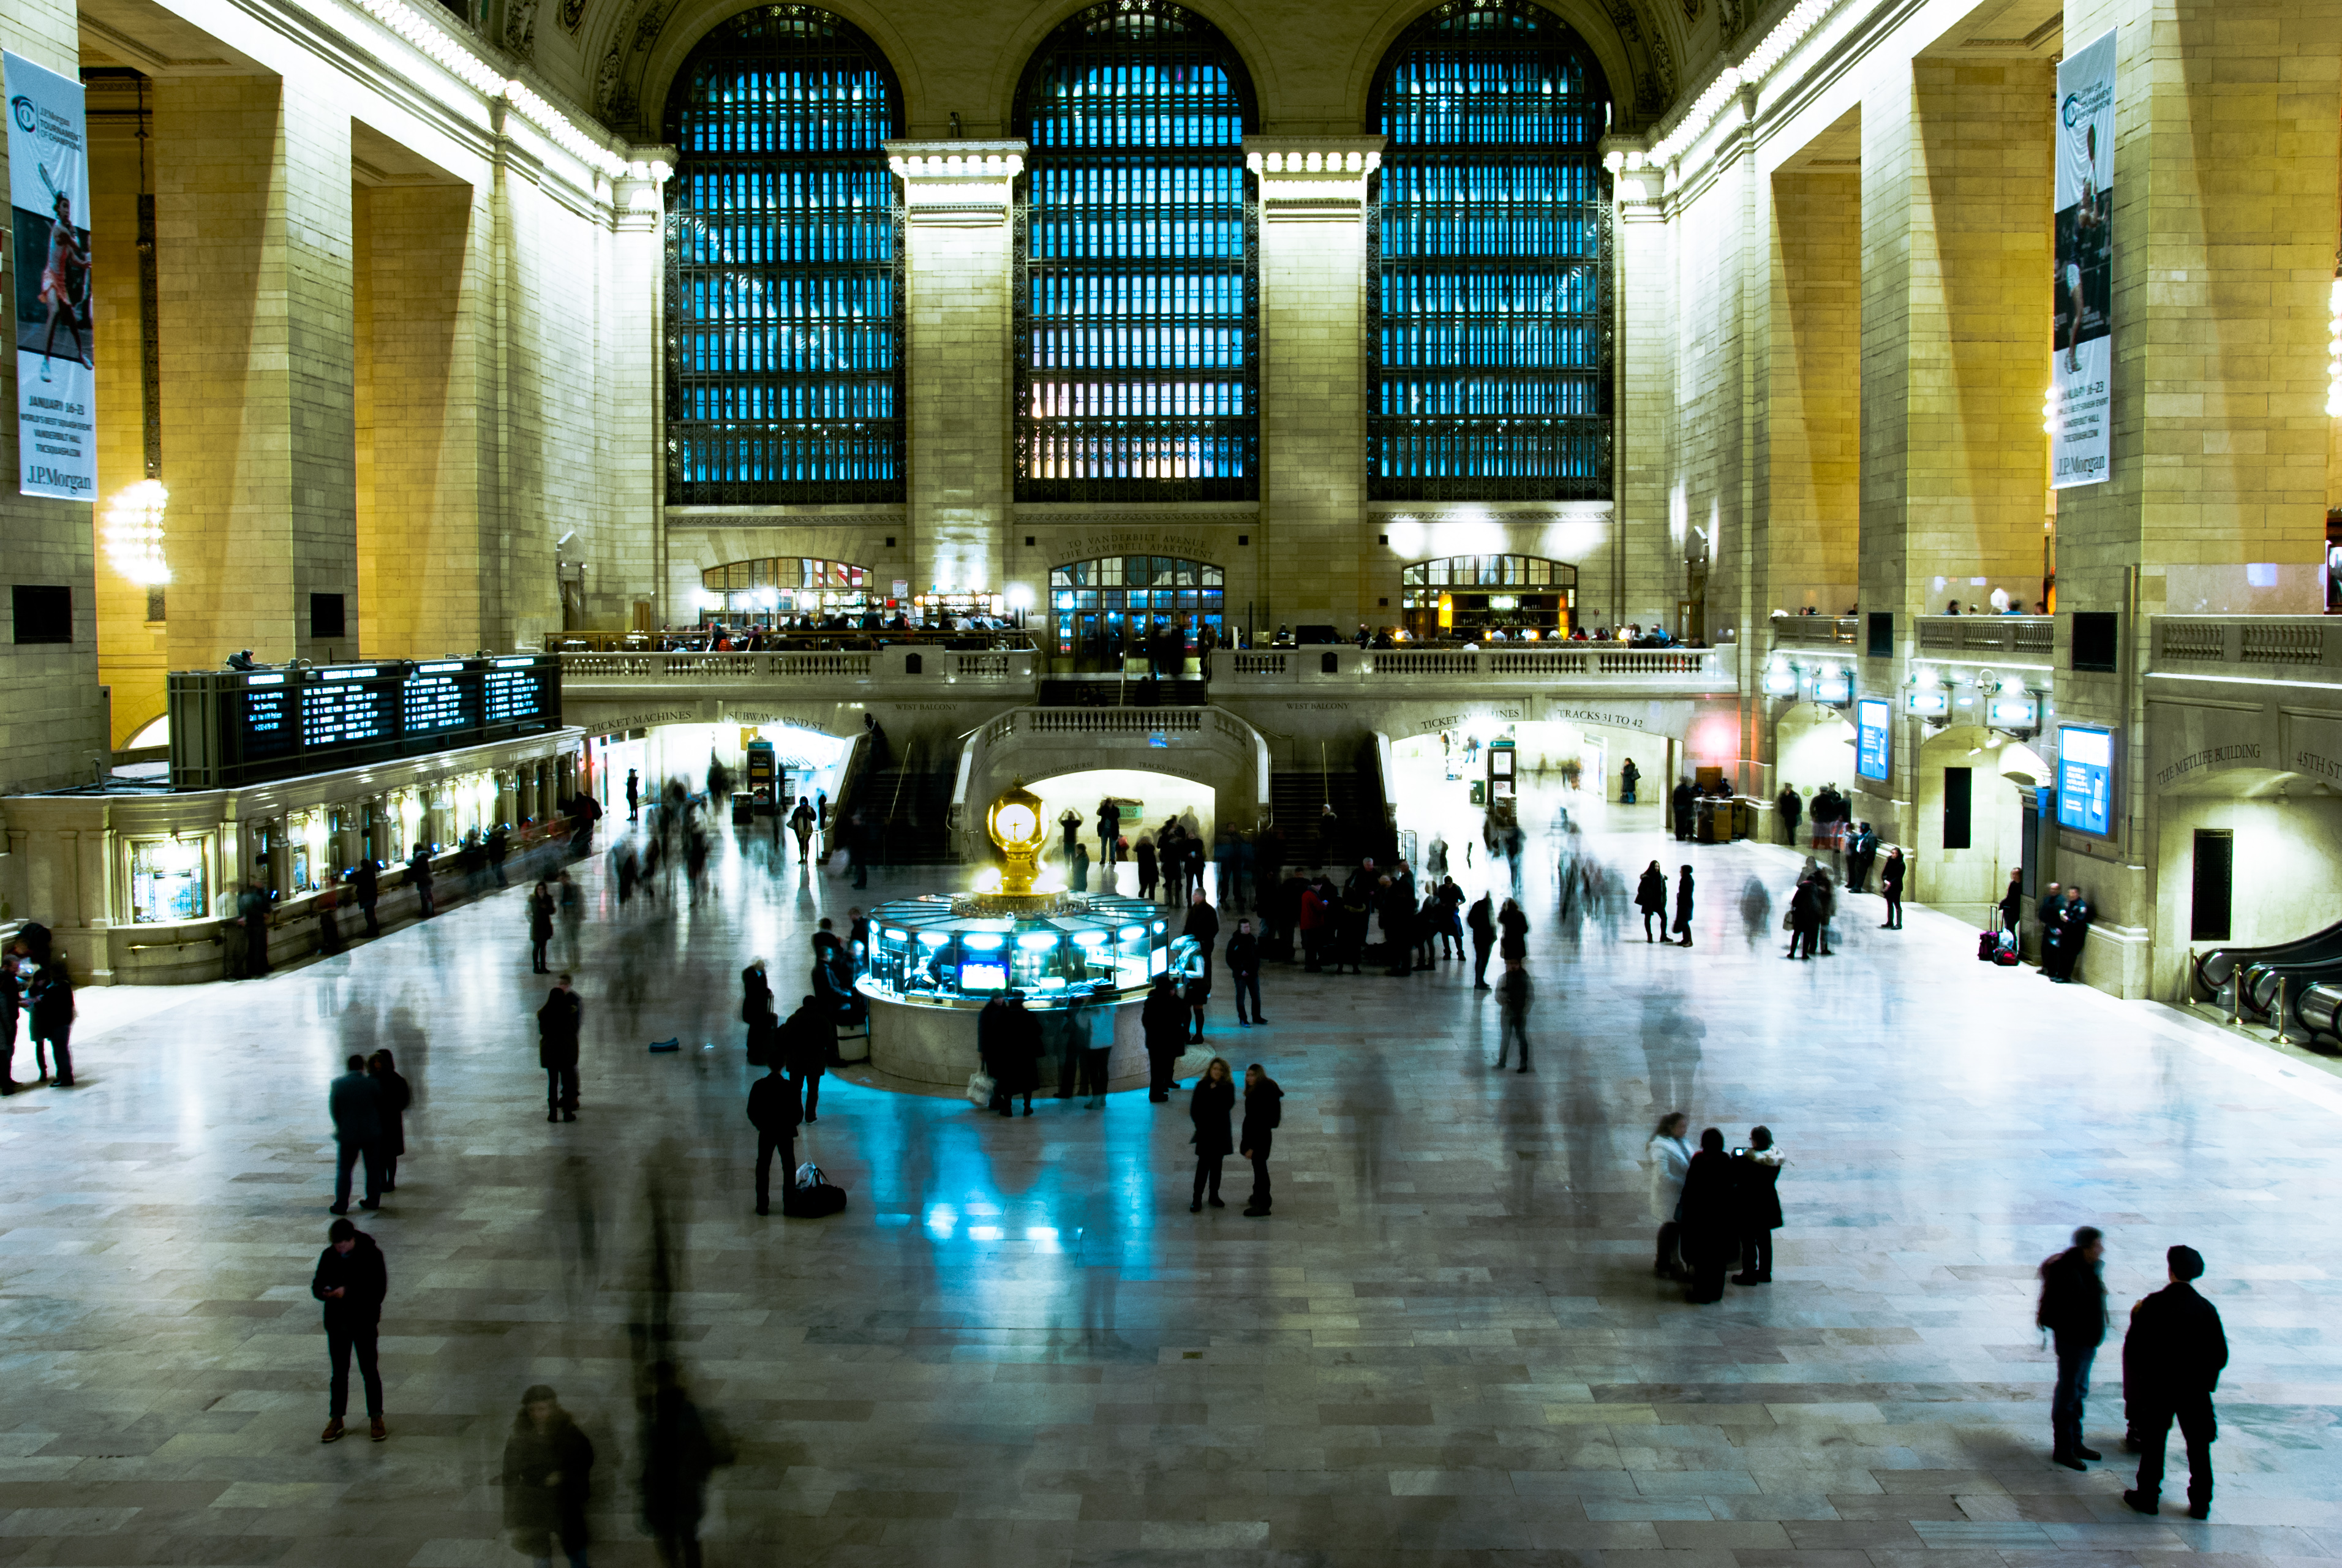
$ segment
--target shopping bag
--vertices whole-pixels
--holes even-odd
[[[996,1092],[996,1081],[992,1076],[979,1071],[971,1075],[965,1092],[972,1105],[981,1109],[990,1105]]]

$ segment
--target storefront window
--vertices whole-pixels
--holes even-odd
[[[771,625],[800,617],[860,616],[874,606],[869,572],[865,566],[822,559],[779,557],[734,562],[703,570],[703,616],[730,625]]]
[[[1402,604],[1408,638],[1417,641],[1486,641],[1501,634],[1504,640],[1541,641],[1566,639],[1573,631],[1576,568],[1567,564],[1536,556],[1488,554],[1442,558],[1407,565],[1402,572]]]
[[[202,839],[159,839],[131,842],[131,919],[137,924],[177,922],[205,918],[208,909],[205,846]]]

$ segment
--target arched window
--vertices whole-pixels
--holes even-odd
[[[1545,641],[1568,637],[1573,630],[1577,569],[1570,564],[1540,557],[1492,554],[1449,557],[1413,564],[1402,569],[1402,604],[1408,636],[1417,640],[1487,640],[1500,634],[1505,640]]]
[[[808,5],[763,5],[725,22],[698,44],[681,70],[668,105],[666,134],[680,152],[668,229],[666,460],[669,503],[716,504],[900,500],[904,494],[899,208],[881,143],[900,132],[900,95],[891,69],[869,40],[837,16]]]
[[[1609,183],[1596,147],[1608,122],[1608,90],[1589,50],[1562,21],[1527,0],[1449,0],[1412,25],[1386,58],[1376,85],[1368,129],[1386,135],[1371,226],[1369,486],[1375,499],[1608,499],[1611,494]]]
[[[702,618],[712,617],[727,624],[769,624],[798,617],[860,616],[872,607],[869,571],[862,565],[815,558],[770,557],[738,561],[702,570]]]
[[[1051,572],[1051,609],[1057,659],[1073,661],[1077,670],[1120,670],[1126,656],[1146,656],[1170,631],[1184,626],[1186,641],[1207,646],[1226,642],[1224,570],[1219,565],[1186,559],[1146,556],[1112,556],[1056,565]]]
[[[1020,209],[1016,297],[1016,497],[1019,501],[1247,499],[1257,497],[1256,221],[1241,142],[1255,120],[1250,83],[1233,50],[1211,25],[1166,0],[1114,0],[1085,10],[1058,28],[1036,53],[1017,92],[1016,125],[1031,145]]]

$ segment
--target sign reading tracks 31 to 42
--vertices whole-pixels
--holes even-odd
[[[78,83],[8,52],[0,65],[7,104],[11,215],[11,297],[17,376],[21,494],[89,502],[95,494],[95,403],[87,142],[83,87]]]

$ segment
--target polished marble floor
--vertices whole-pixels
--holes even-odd
[[[850,1209],[826,1223],[756,1217],[735,1013],[738,965],[756,953],[793,972],[815,918],[868,894],[726,854],[717,898],[617,920],[594,868],[577,964],[588,999],[584,1111],[575,1125],[545,1123],[517,892],[260,983],[88,996],[76,1050],[84,1088],[17,1095],[0,1114],[0,1563],[517,1564],[499,1533],[498,1456],[521,1389],[549,1382],[596,1439],[595,1562],[655,1562],[635,1513],[636,1363],[663,1333],[689,1391],[729,1438],[703,1532],[714,1564],[1943,1564],[2273,1563],[2342,1556],[2342,1363],[2330,1316],[2342,1303],[2342,1098],[2332,1081],[2170,1013],[1975,964],[1971,933],[1921,910],[1896,934],[1856,899],[1837,957],[1786,964],[1767,918],[1752,943],[1740,904],[1752,876],[1780,898],[1794,862],[1778,849],[1665,844],[1647,809],[1588,835],[1613,865],[1696,864],[1703,899],[1692,951],[1557,929],[1550,876],[1530,876],[1536,1073],[1491,1073],[1496,1014],[1456,964],[1409,979],[1268,974],[1263,1030],[1212,1019],[1234,1061],[1261,1061],[1288,1092],[1273,1219],[1187,1211],[1187,1119],[1134,1093],[1001,1122],[955,1100],[834,1077],[801,1149],[851,1191]],[[2077,1475],[2046,1462],[2050,1363],[2030,1325],[2032,1267],[2081,1222],[2106,1226],[2117,1319],[2179,1240],[2202,1249],[2236,1353],[2221,1393],[2220,1491],[2211,1523],[2129,1514],[2117,1463]],[[365,1224],[386,1250],[393,1289],[383,1329],[391,1441],[321,1446],[325,1349],[306,1285],[331,1193],[325,1088],[345,1054],[388,1045],[418,1090],[397,1192]],[[1788,1152],[1777,1283],[1696,1309],[1652,1278],[1641,1147],[1656,1111],[1679,1106],[1734,1135],[1767,1122]],[[2108,1351],[2088,1431],[2111,1455],[2121,1433],[2117,1361]]]

